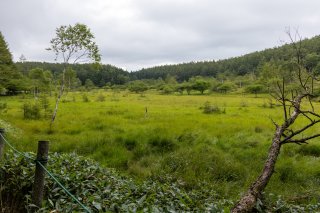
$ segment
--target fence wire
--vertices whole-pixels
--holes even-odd
[[[35,159],[32,158],[25,154],[26,153],[21,152],[18,150],[10,143],[6,139],[3,135],[4,134],[0,133],[0,136],[5,143],[7,145],[15,152],[20,155],[27,159],[35,162],[43,168],[44,170],[49,176],[51,178],[68,194],[71,198],[83,208],[86,212],[91,213],[91,212],[88,207],[87,207],[76,198],[67,188],[63,186],[60,182],[39,160]]]

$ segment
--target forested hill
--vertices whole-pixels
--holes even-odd
[[[187,80],[191,77],[196,76],[208,76],[217,77],[218,74],[233,75],[243,75],[251,73],[256,73],[259,67],[265,63],[274,60],[290,60],[293,56],[293,49],[287,44],[282,46],[255,52],[241,56],[233,58],[222,60],[216,61],[194,62],[172,65],[167,65],[154,67],[145,69],[135,72],[131,73],[131,79],[153,79],[164,78],[169,75],[172,76],[176,76],[176,79],[181,82]],[[302,41],[302,45],[304,57],[307,57],[313,55],[320,55],[320,36],[317,36],[310,39],[306,39]]]
[[[289,60],[293,59],[293,48],[286,44],[282,46],[251,53],[242,56],[216,61],[193,62],[180,64],[158,66],[150,68],[146,68],[139,71],[130,73],[114,66],[110,65],[104,65],[98,70],[91,64],[79,64],[71,65],[83,85],[88,78],[97,86],[101,87],[108,83],[112,85],[117,84],[124,84],[131,80],[154,79],[164,79],[168,76],[174,76],[178,82],[186,81],[190,78],[196,76],[206,76],[219,78],[219,76],[242,76],[248,74],[257,74],[260,66],[267,62],[282,60]],[[20,72],[27,75],[28,71],[34,68],[41,68],[44,70],[50,70],[55,75],[59,74],[63,69],[63,65],[58,63],[34,62],[14,63]],[[305,59],[310,58],[316,58],[317,62],[320,57],[320,36],[317,36],[310,39],[306,39],[301,42],[303,50],[302,52]],[[320,63],[318,63],[320,69]]]
[[[77,72],[77,76],[83,85],[87,79],[90,79],[95,85],[100,87],[105,86],[106,83],[115,84],[123,84],[129,81],[129,73],[120,68],[110,65],[102,65],[98,70],[94,65],[90,64],[73,64],[75,65],[70,65],[73,70]],[[54,74],[52,75],[57,75],[61,73],[63,69],[63,65],[59,63],[35,62],[17,62],[15,65],[20,72],[27,75],[29,71],[35,68],[40,68],[44,70],[49,70]]]

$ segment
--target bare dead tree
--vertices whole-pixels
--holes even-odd
[[[248,190],[235,205],[231,211],[232,213],[247,212],[251,212],[255,207],[257,202],[261,197],[262,193],[274,172],[277,159],[281,149],[282,145],[290,143],[299,145],[303,144],[307,144],[309,140],[319,137],[320,134],[316,134],[305,136],[301,135],[320,122],[320,115],[314,109],[311,99],[313,97],[311,84],[313,84],[314,76],[307,72],[306,68],[304,66],[302,48],[302,40],[297,30],[293,36],[289,28],[286,32],[290,40],[290,44],[293,49],[295,57],[293,76],[296,81],[296,86],[289,88],[289,84],[284,77],[276,81],[273,93],[271,94],[274,99],[282,105],[283,121],[281,124],[272,121],[275,126],[275,131],[264,167],[260,175],[252,184]],[[297,127],[294,123],[301,117],[308,122],[302,127]]]

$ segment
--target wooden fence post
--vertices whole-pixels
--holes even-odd
[[[40,208],[42,207],[42,203],[44,188],[45,175],[46,171],[40,166],[38,162],[45,166],[47,164],[49,147],[49,141],[39,141],[38,144],[38,148],[37,157],[36,162],[37,160],[36,166],[34,182],[33,189],[33,204]]]
[[[2,158],[4,150],[4,140],[1,136],[0,138],[0,160]],[[0,128],[0,129],[0,133],[4,138],[5,130],[6,129]]]

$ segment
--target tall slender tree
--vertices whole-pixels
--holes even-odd
[[[90,30],[86,25],[77,23],[73,26],[70,25],[66,26],[61,26],[56,29],[56,37],[50,41],[51,47],[46,49],[55,53],[55,60],[62,62],[63,68],[59,92],[57,97],[54,111],[51,119],[50,126],[50,131],[57,115],[59,103],[63,94],[65,89],[66,79],[66,73],[68,65],[77,63],[81,63],[90,61],[94,61],[96,63],[100,62],[101,58],[98,47],[94,41],[93,42],[94,37]]]

